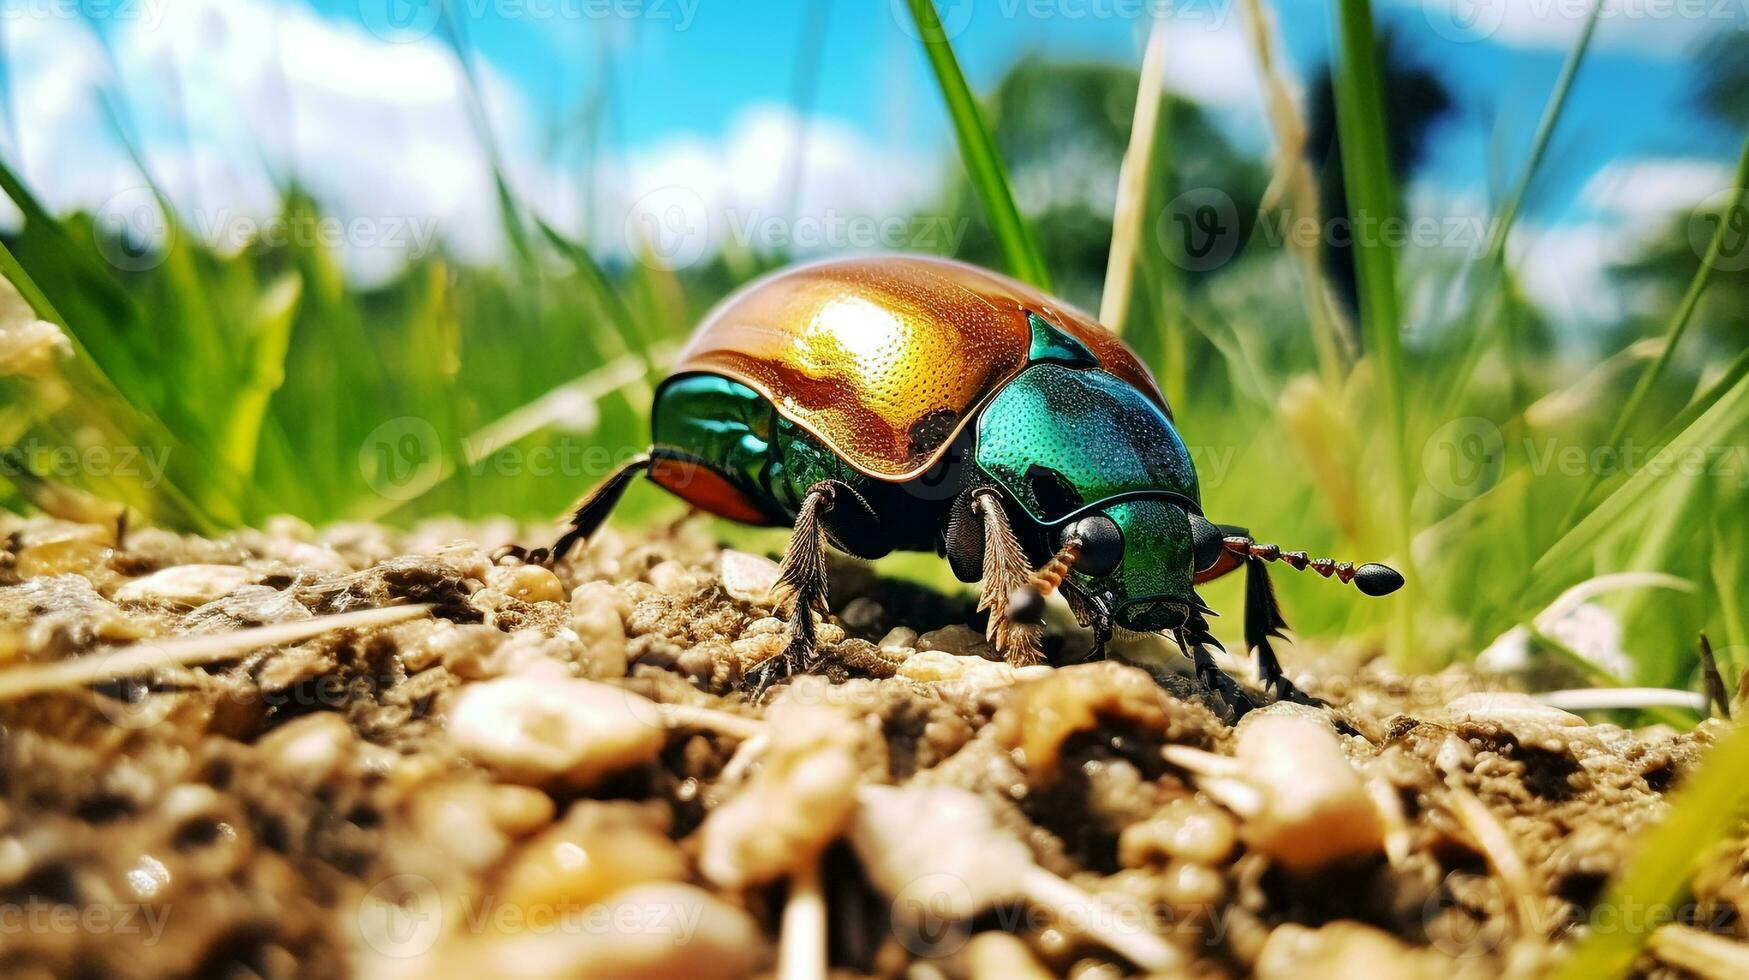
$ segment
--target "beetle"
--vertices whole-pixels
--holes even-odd
[[[782,673],[816,667],[815,616],[827,614],[826,546],[870,560],[897,550],[935,550],[964,583],[983,582],[978,608],[989,612],[988,638],[1016,665],[1039,661],[1043,596],[1059,590],[1101,654],[1115,629],[1171,634],[1194,663],[1198,677],[1239,711],[1253,702],[1212,660],[1213,639],[1196,584],[1247,567],[1245,639],[1258,658],[1259,677],[1276,697],[1306,699],[1286,677],[1270,643],[1285,626],[1267,575],[1267,563],[1279,560],[1384,596],[1402,585],[1402,576],[1384,565],[1338,563],[1256,542],[1244,528],[1212,523],[1204,514],[1195,467],[1158,385],[1128,347],[1090,317],[1018,281],[960,262],[932,257],[891,255],[825,261],[785,269],[743,287],[708,313],[653,396],[650,450],[625,463],[578,503],[563,533],[550,548],[510,555],[552,564],[595,530],[640,473],[704,511],[747,524],[793,527],[774,594],[787,624],[785,651],[760,669]]]

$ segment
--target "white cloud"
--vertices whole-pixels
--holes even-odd
[[[1567,49],[1577,40],[1593,0],[1394,0],[1398,5],[1419,7],[1432,31],[1454,42],[1489,40],[1516,46]],[[1749,26],[1749,4],[1742,0],[1606,0],[1593,44],[1634,49],[1650,54],[1675,57],[1689,50],[1698,40]]]
[[[1556,321],[1571,324],[1600,323],[1617,321],[1627,312],[1627,298],[1609,276],[1609,269],[1630,259],[1634,253],[1634,237],[1617,225],[1596,223],[1573,224],[1539,228],[1521,223],[1515,227],[1508,249],[1508,258],[1527,294]]]
[[[265,227],[278,205],[271,174],[302,180],[349,229],[336,239],[353,271],[372,278],[391,272],[418,243],[403,231],[411,221],[436,222],[459,249],[484,257],[496,249],[496,210],[486,159],[466,113],[464,76],[451,53],[436,38],[389,44],[350,22],[326,20],[302,5],[263,0],[181,0],[137,8],[153,16],[118,17],[106,25],[116,72],[84,23],[62,15],[55,5],[30,5],[7,19],[6,54],[12,63],[25,177],[53,208],[87,208],[111,219],[142,200],[141,180],[116,143],[98,108],[101,95],[121,95],[147,165],[193,228],[234,246]],[[508,84],[487,65],[477,73],[490,116],[513,141],[524,125]]]
[[[161,226],[135,217],[151,213],[150,197],[99,111],[100,92],[123,92],[148,164],[195,232],[221,245],[241,245],[254,234],[289,233],[271,224],[279,203],[275,180],[294,176],[317,195],[342,230],[305,230],[335,240],[352,272],[367,282],[392,274],[410,253],[430,246],[435,236],[464,259],[488,262],[503,251],[497,200],[485,151],[469,115],[467,81],[451,50],[434,36],[383,38],[350,21],[325,19],[300,4],[269,0],[185,0],[161,5],[141,0],[144,16],[107,24],[116,71],[86,25],[46,5],[9,15],[3,37],[13,73],[25,179],[53,209],[88,209],[150,237]],[[706,250],[734,241],[791,248],[932,247],[911,229],[873,225],[867,218],[907,214],[939,186],[938,164],[890,151],[855,128],[827,119],[802,120],[783,107],[761,106],[743,113],[720,141],[680,136],[602,166],[591,245],[625,255],[628,223],[679,194],[682,212],[705,215]],[[475,76],[511,181],[530,204],[560,228],[575,230],[581,195],[573,175],[549,168],[535,150],[539,141],[520,93],[490,63],[478,63]],[[800,187],[794,187],[794,146],[806,138]]]
[[[606,197],[590,241],[602,250],[633,249],[645,243],[670,265],[687,265],[720,248],[780,249],[800,253],[829,250],[948,250],[958,229],[939,216],[909,217],[941,186],[939,163],[882,146],[857,129],[827,118],[804,120],[785,107],[761,104],[740,114],[720,141],[681,136],[635,152],[605,175]],[[806,148],[797,175],[796,146],[804,138]]]
[[[1598,171],[1586,184],[1581,193],[1581,200],[1594,209],[1638,221],[1662,222],[1688,211],[1731,187],[1734,177],[1732,169],[1720,161],[1696,158],[1643,158],[1613,162]]]

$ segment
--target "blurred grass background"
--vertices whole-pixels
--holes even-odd
[[[1465,249],[1291,234],[1296,222],[1404,218],[1399,192],[1419,164],[1420,138],[1451,104],[1436,78],[1375,30],[1367,0],[1334,3],[1335,64],[1301,80],[1278,75],[1267,3],[1245,1],[1277,153],[1261,158],[1236,149],[1195,102],[1138,83],[1138,68],[1025,57],[986,93],[967,87],[927,0],[909,0],[966,160],[925,213],[965,225],[957,257],[1044,283],[1080,307],[1121,311],[1113,323],[1156,371],[1199,461],[1208,513],[1287,547],[1404,567],[1411,587],[1376,603],[1307,576],[1276,576],[1298,635],[1388,645],[1403,663],[1424,669],[1473,655],[1515,628],[1529,657],[1572,658],[1574,644],[1536,616],[1567,589],[1618,572],[1665,572],[1686,587],[1615,589],[1587,607],[1606,614],[1597,643],[1620,657],[1586,656],[1582,669],[1604,682],[1695,687],[1697,633],[1706,630],[1734,678],[1745,664],[1749,468],[1739,454],[1749,433],[1749,272],[1735,259],[1748,235],[1742,202],[1723,198],[1707,214],[1673,214],[1640,256],[1615,273],[1653,299],[1587,345],[1558,335],[1525,296],[1510,260],[1513,222],[1559,125],[1566,90],[1582,78],[1590,31],[1575,44],[1521,170],[1500,183],[1493,224]],[[505,516],[542,526],[623,454],[643,447],[649,390],[700,314],[737,285],[804,255],[730,248],[676,271],[654,253],[626,258],[547,228],[500,170],[498,200],[509,259],[482,267],[435,248],[380,285],[351,283],[334,249],[298,239],[222,252],[205,243],[141,167],[144,237],[82,215],[49,214],[11,167],[0,163],[0,188],[24,217],[5,237],[0,269],[38,317],[63,326],[75,349],[50,370],[0,375],[0,506],[87,515],[119,502],[150,522],[207,533],[288,513],[311,522]],[[168,454],[161,481],[101,466],[58,467],[50,450],[132,446]],[[1070,143],[1089,174],[1133,169],[1115,216],[1050,165]],[[1711,112],[1741,124],[1740,36],[1716,50],[1718,88],[1695,96]],[[324,208],[304,187],[278,187],[285,225],[317,227]],[[629,498],[625,523],[680,513],[657,492]],[[1646,454],[1626,473],[1593,450],[1631,445]],[[1128,277],[1124,296],[1103,296],[1114,248]],[[1215,608],[1241,609],[1238,581],[1207,589]],[[1131,147],[1132,122],[1153,113],[1152,141]],[[1702,465],[1647,465],[1656,447]],[[1694,247],[1696,225],[1713,231],[1709,250]],[[446,34],[465,65],[466,36]],[[1138,90],[1161,102],[1137,113]]]

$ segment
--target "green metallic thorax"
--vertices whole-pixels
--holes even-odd
[[[652,411],[653,440],[656,447],[677,450],[712,467],[739,487],[746,496],[767,510],[774,524],[792,522],[807,488],[822,480],[839,480],[859,490],[874,482],[798,426],[778,413],[769,401],[749,387],[719,376],[699,374],[670,379],[658,392]]]

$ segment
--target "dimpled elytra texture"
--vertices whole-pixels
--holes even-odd
[[[1109,372],[1133,386],[1162,413],[1170,413],[1156,385],[1128,348],[1092,319],[1019,282],[957,262],[913,255],[822,262],[787,270],[751,284],[728,299],[704,320],[679,358],[673,373],[707,372],[735,379],[766,395],[782,414],[813,434],[860,471],[885,480],[901,481],[920,475],[942,456],[956,433],[981,404],[1025,367],[1033,336],[1027,313],[1035,313],[1086,346]]]
[[[1053,364],[1033,365],[1003,388],[979,420],[977,463],[1036,518],[1047,523],[1064,516],[1068,511],[1040,501],[1028,473],[1036,466],[1059,473],[1083,504],[1092,504],[1122,493],[1146,490],[1170,490],[1200,503],[1196,474],[1188,453],[1165,412],[1124,380],[1102,371],[1077,370]]]

